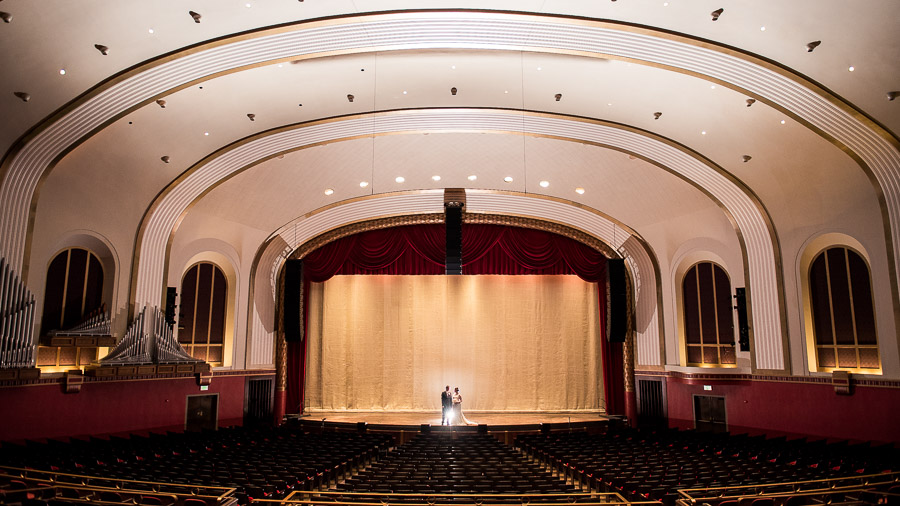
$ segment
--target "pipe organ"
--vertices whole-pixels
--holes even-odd
[[[134,365],[184,363],[198,363],[202,361],[189,355],[174,337],[172,327],[165,321],[165,314],[156,307],[145,306],[134,320],[125,335],[108,355],[99,361],[100,366],[117,365]]]
[[[25,368],[33,368],[35,364],[35,355],[36,345],[34,337],[34,322],[35,298],[9,264],[5,258],[0,258],[0,328],[3,332],[0,336],[0,369]]]

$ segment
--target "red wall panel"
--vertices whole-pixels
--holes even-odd
[[[766,433],[772,435],[804,435],[826,438],[888,442],[900,442],[900,388],[853,386],[851,395],[836,395],[831,384],[794,383],[779,381],[734,381],[688,380],[676,377],[668,377],[666,382],[669,423],[670,427],[693,428],[693,395],[725,396],[728,428],[732,432]],[[712,385],[712,391],[703,391],[703,385]]]
[[[0,388],[0,441],[4,441],[124,432],[166,427],[171,428],[183,428],[185,422],[186,400],[187,395],[218,394],[218,418],[221,425],[243,417],[244,376],[215,376],[206,392],[201,392],[195,378],[95,382],[85,382],[80,393],[65,394],[60,383]]]

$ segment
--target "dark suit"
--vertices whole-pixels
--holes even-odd
[[[449,424],[451,416],[450,412],[452,408],[452,395],[450,391],[445,390],[441,392],[442,414],[442,425],[444,425],[445,421]]]

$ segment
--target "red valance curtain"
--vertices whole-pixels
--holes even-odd
[[[607,412],[611,414],[624,413],[624,381],[621,343],[608,343],[605,338],[606,326],[606,258],[599,252],[575,240],[544,231],[496,225],[467,224],[462,227],[463,273],[469,274],[527,275],[532,274],[555,275],[577,275],[586,281],[600,284],[599,297],[600,328],[604,346],[603,361],[604,386]],[[304,258],[304,308],[308,307],[308,282],[321,282],[339,274],[425,275],[444,274],[446,238],[444,224],[404,226],[365,232],[334,241],[312,252]],[[301,411],[305,376],[305,340],[288,344],[288,383],[287,402],[288,412]]]

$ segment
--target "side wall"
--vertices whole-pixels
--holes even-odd
[[[810,436],[816,438],[824,438],[889,442],[900,442],[900,386],[894,382],[880,386],[868,385],[852,385],[851,395],[837,395],[828,377],[820,383],[790,381],[798,378],[768,378],[760,377],[731,379],[689,378],[671,375],[666,377],[669,427],[694,428],[693,395],[724,396],[728,430],[733,433]],[[704,385],[710,386],[712,390],[704,390]]]
[[[3,414],[0,424],[0,441],[73,436],[125,432],[161,428],[172,430],[183,429],[185,422],[187,395],[218,394],[218,420],[220,426],[242,424],[246,375],[217,375],[212,378],[208,391],[201,391],[194,377],[108,381],[85,381],[79,393],[64,393],[62,384],[57,382],[20,386],[0,387],[0,404]]]

